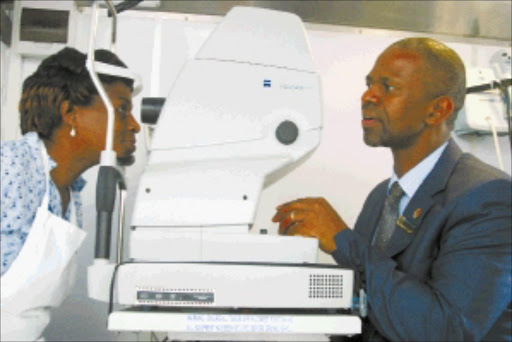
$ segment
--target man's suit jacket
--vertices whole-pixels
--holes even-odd
[[[511,340],[511,274],[512,264],[511,181],[508,175],[461,151],[451,139],[448,145],[433,169],[411,199],[402,216],[397,222],[397,226],[385,250],[370,246],[387,193],[388,179],[377,185],[368,196],[353,230],[346,229],[335,236],[337,248],[333,256],[340,265],[354,267],[366,290],[369,310],[369,319],[363,326],[363,338],[373,340],[437,341],[460,340]]]

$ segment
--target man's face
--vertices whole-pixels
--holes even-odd
[[[131,112],[132,108],[132,98],[130,88],[121,82],[115,82],[104,86],[106,91],[114,108],[114,125],[113,148],[119,160],[130,159],[136,148],[136,141],[135,134],[140,131],[140,126],[133,117]],[[97,151],[101,151],[105,149],[107,121],[107,110],[100,97],[96,96],[93,102],[90,106],[80,109],[83,111],[80,116],[81,125],[77,128],[77,137],[79,136],[79,127],[82,141],[91,148]]]
[[[426,72],[422,58],[414,52],[395,47],[386,50],[380,55],[371,71],[367,77],[367,89],[362,96],[362,123],[365,143],[370,146],[383,146],[395,149],[405,149],[413,146],[426,128],[425,119],[428,113],[427,107],[429,103],[426,93]]]

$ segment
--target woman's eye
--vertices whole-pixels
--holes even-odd
[[[128,113],[128,109],[124,106],[119,106],[121,107],[117,107],[116,110],[119,114],[124,115],[126,115]]]

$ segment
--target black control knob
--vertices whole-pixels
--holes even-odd
[[[297,126],[294,122],[290,121],[284,121],[279,124],[279,125],[276,130],[276,137],[278,141],[285,145],[289,145],[295,142],[298,137],[299,133],[298,127]]]

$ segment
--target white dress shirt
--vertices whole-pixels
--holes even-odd
[[[399,204],[399,215],[402,215],[412,197],[434,167],[441,156],[449,141],[447,141],[405,174],[399,179],[393,169],[388,186],[388,193],[392,184],[397,181],[405,193]]]

